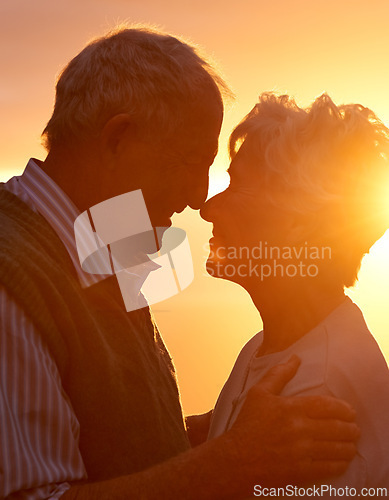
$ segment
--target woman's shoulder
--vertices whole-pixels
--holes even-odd
[[[302,361],[298,374],[291,382],[288,390],[290,395],[329,394],[346,401],[356,410],[357,420],[362,432],[358,447],[359,454],[367,463],[367,475],[374,484],[386,483],[388,471],[387,460],[387,450],[389,443],[389,372],[387,363],[377,343],[367,326],[362,313],[356,304],[347,298],[344,304],[327,317],[316,329],[307,335],[307,343],[303,344],[297,353]]]
[[[358,394],[367,401],[378,400],[385,396],[385,403],[389,413],[389,372],[387,363],[374,337],[370,331],[358,306],[348,299],[340,315],[330,316],[325,324],[327,353],[326,368],[326,382],[333,390],[335,395],[340,393]]]
[[[263,331],[260,331],[248,340],[241,350],[236,361],[237,363],[240,359],[241,362],[248,363],[253,356],[262,344],[263,340]]]
[[[329,378],[331,374],[335,376],[343,374],[344,377],[350,376],[354,380],[364,377],[377,381],[382,376],[389,391],[389,373],[387,364],[378,344],[369,329],[361,311],[357,305],[348,298],[334,313],[329,315],[323,323],[322,328],[324,329],[326,356],[324,360],[326,364],[326,373]]]
[[[285,355],[296,354],[301,360],[301,365],[295,377],[285,390],[285,394],[294,395],[308,391],[313,391],[320,387],[327,392],[342,397],[351,392],[361,393],[366,390],[366,386],[370,384],[377,384],[375,393],[382,391],[387,394],[389,403],[389,373],[387,365],[377,343],[368,328],[361,312],[357,305],[347,298],[342,305],[337,308],[318,325],[301,339],[285,351]]]

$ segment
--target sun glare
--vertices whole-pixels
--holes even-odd
[[[15,167],[13,168],[4,168],[0,169],[0,182],[4,182],[8,181],[11,177],[18,175],[20,175],[22,173],[22,169],[20,168]]]
[[[229,186],[230,180],[229,174],[225,171],[220,171],[220,170],[210,174],[209,184],[208,199],[223,191]]]
[[[369,252],[363,259],[357,282],[353,288],[347,290],[347,294],[359,305],[364,315],[366,321],[375,338],[380,346],[388,363],[389,361],[389,318],[387,306],[389,291],[389,229],[371,248]]]

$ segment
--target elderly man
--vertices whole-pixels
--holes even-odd
[[[13,178],[0,188],[0,302],[1,414],[0,497],[5,498],[104,498],[111,499],[144,498],[198,499],[239,498],[252,492],[254,484],[295,483],[342,472],[355,452],[354,442],[358,434],[352,411],[346,404],[327,398],[287,399],[276,396],[296,371],[299,362],[294,359],[270,372],[252,391],[233,428],[223,436],[191,448],[188,436],[206,435],[207,418],[188,418],[189,433],[185,427],[171,360],[147,308],[126,312],[115,278],[85,273],[78,260],[73,228],[76,217],[91,206],[118,195],[141,189],[153,226],[168,226],[173,213],[182,211],[187,205],[197,210],[207,198],[208,171],[216,154],[223,111],[222,96],[226,86],[192,47],[170,36],[144,29],[122,29],[90,44],[68,64],[58,81],[54,112],[44,132],[48,154],[44,162],[31,159],[21,177]]]

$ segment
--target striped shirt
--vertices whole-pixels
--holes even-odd
[[[59,499],[70,487],[69,482],[87,478],[86,470],[78,447],[79,425],[68,397],[63,389],[58,369],[41,337],[30,320],[5,289],[0,287],[0,498],[19,499]],[[30,160],[23,174],[8,181],[4,187],[24,201],[29,207],[43,216],[55,231],[65,246],[77,272],[82,288],[102,280],[105,276],[89,274],[83,271],[80,264],[74,237],[74,221],[80,213],[70,199],[39,166],[38,160]]]

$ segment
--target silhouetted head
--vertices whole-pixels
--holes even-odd
[[[351,286],[356,279],[362,257],[389,226],[388,198],[389,190],[389,132],[372,111],[358,104],[336,106],[327,94],[321,95],[309,108],[303,109],[287,96],[264,93],[253,109],[235,129],[230,137],[231,182],[226,191],[208,201],[202,210],[203,217],[214,223],[214,239],[212,240],[210,265],[219,248],[225,249],[217,254],[225,264],[235,259],[228,258],[226,248],[257,248],[256,255],[260,254],[258,247],[262,246],[261,256],[254,264],[274,265],[274,260],[283,267],[285,278],[287,265],[297,266],[300,262],[316,266],[320,271],[322,279],[331,285]],[[237,271],[233,281],[243,282]],[[270,255],[270,246],[275,249]],[[282,270],[278,267],[278,277]]]
[[[109,175],[101,175],[106,194],[113,195],[141,188],[151,213],[161,209],[159,224],[167,220],[174,211],[180,211],[187,205],[198,208],[206,199],[208,184],[208,171],[216,153],[223,112],[223,96],[229,93],[225,84],[206,60],[200,56],[196,48],[177,38],[146,27],[123,28],[115,30],[87,45],[64,69],[58,79],[54,111],[42,135],[49,154],[70,150],[77,152],[89,147],[91,162],[109,170]],[[166,208],[166,197],[171,198]]]

